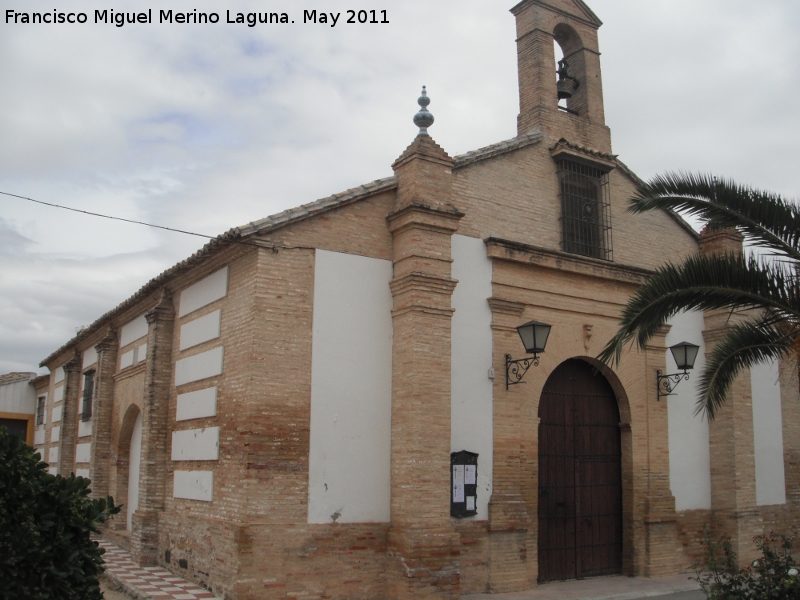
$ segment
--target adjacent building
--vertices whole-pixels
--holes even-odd
[[[698,557],[703,530],[729,535],[745,561],[755,533],[795,530],[800,506],[800,404],[796,371],[768,364],[740,377],[714,423],[694,416],[696,376],[664,398],[657,393],[657,371],[676,372],[667,347],[686,340],[701,347],[697,365],[729,324],[726,314],[681,314],[643,349],[629,349],[613,370],[594,359],[615,332],[621,309],[637,288],[667,257],[677,261],[698,252],[741,251],[741,238],[733,231],[699,236],[674,213],[628,214],[625,208],[639,180],[612,151],[610,130],[605,126],[598,35],[601,22],[581,0],[525,0],[516,6],[520,99],[517,137],[453,158],[428,135],[427,98],[421,98],[420,133],[392,165],[393,175],[229,231],[151,281],[43,360],[51,375],[35,387],[46,406],[34,440],[55,473],[89,476],[95,496],[111,495],[125,506],[103,534],[131,551],[141,564],[165,566],[230,598],[457,598],[461,593],[522,591],[544,581],[612,574],[651,576],[683,571]],[[506,360],[525,357],[516,327],[532,319],[552,325],[546,349],[518,383]],[[568,62],[557,75],[555,45]]]

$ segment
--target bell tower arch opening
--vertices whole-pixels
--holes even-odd
[[[558,106],[561,110],[576,115],[585,115],[588,111],[588,102],[586,80],[586,62],[583,53],[584,47],[581,39],[577,32],[570,26],[564,23],[560,23],[555,26],[553,36],[557,78],[556,85]]]

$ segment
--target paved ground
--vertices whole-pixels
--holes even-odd
[[[105,576],[111,584],[112,592],[115,588],[138,600],[186,600],[213,599],[218,598],[210,592],[160,567],[140,567],[132,561],[130,554],[124,550],[102,539],[99,544],[107,551],[103,556],[106,568]],[[108,595],[108,600],[118,600]]]
[[[462,600],[692,600],[706,600],[697,583],[689,579],[690,573],[673,576],[649,578],[610,577],[544,584],[527,591],[503,594],[482,594],[462,596]],[[100,581],[106,600],[193,600],[218,598],[210,592],[159,567],[140,567],[133,562],[129,553],[106,541],[99,542],[107,550],[103,558],[106,564],[105,577]]]

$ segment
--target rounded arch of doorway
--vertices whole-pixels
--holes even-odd
[[[550,374],[562,364],[570,360],[580,360],[590,365],[600,373],[610,385],[616,398],[620,417],[619,425],[620,429],[622,489],[622,523],[623,527],[622,536],[623,545],[622,556],[623,563],[622,575],[633,576],[635,572],[634,555],[635,538],[634,540],[633,442],[631,432],[631,410],[628,395],[618,375],[609,366],[593,357],[581,355],[560,359],[550,370]],[[549,375],[542,384],[542,389],[537,390],[536,411],[537,416],[542,393]]]
[[[116,482],[114,498],[116,504],[123,504],[121,511],[111,524],[112,529],[123,531],[127,529],[127,516],[131,441],[135,424],[142,410],[135,404],[130,404],[123,417],[118,438],[116,469]]]

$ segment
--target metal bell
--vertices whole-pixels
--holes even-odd
[[[558,71],[559,79],[557,82],[557,91],[559,100],[571,98],[575,90],[579,85],[578,80],[568,74],[568,64],[566,60],[560,60],[558,63]]]

